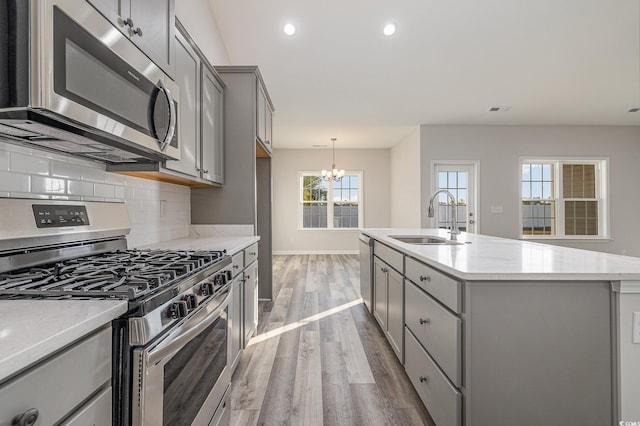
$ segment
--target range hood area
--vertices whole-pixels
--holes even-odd
[[[159,155],[151,150],[144,150],[129,141],[78,124],[69,122],[46,111],[39,111],[28,109],[8,111],[0,111],[0,141],[41,149],[49,151],[82,157],[110,164],[137,163],[152,163],[165,159],[166,155]]]

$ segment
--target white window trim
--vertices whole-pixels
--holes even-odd
[[[523,240],[541,240],[548,241],[552,240],[573,241],[610,241],[610,215],[609,182],[609,157],[538,157],[519,157],[518,188],[519,197],[518,201],[519,223],[519,238]],[[564,222],[564,201],[569,199],[559,196],[563,178],[558,166],[560,164],[595,164],[597,176],[596,197],[599,201],[598,206],[598,235],[565,235]],[[554,190],[556,205],[556,235],[525,235],[521,232],[523,228],[522,191],[522,167],[523,163],[539,163],[554,164]]]
[[[302,198],[303,180],[304,176],[322,176],[321,171],[298,171],[298,178],[299,183],[298,188],[298,211],[297,215],[298,219],[298,231],[319,231],[323,232],[332,231],[341,232],[358,231],[364,228],[363,201],[364,186],[363,171],[352,171],[346,170],[345,175],[352,175],[358,176],[359,180],[358,197],[358,227],[350,228],[339,228],[333,227],[333,181],[329,181],[329,186],[327,200],[327,228],[303,228],[303,202]]]

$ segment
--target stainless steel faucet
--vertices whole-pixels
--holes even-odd
[[[454,195],[447,190],[441,189],[435,192],[431,197],[428,208],[428,217],[434,217],[434,210],[433,203],[436,197],[440,193],[444,193],[448,196],[451,201],[452,212],[450,220],[451,236],[451,240],[457,240],[457,234],[461,233],[458,227],[457,222],[457,204]]]

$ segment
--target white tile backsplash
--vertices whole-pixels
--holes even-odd
[[[44,176],[35,175],[31,177],[31,192],[37,193],[50,194],[54,194],[58,195],[66,193],[66,180],[58,178],[42,177]]]
[[[11,152],[10,157],[10,170],[13,172],[34,174],[43,175],[49,175],[50,163],[49,159],[17,152]]]
[[[131,222],[131,231],[127,239],[130,248],[188,236],[190,221],[190,191],[188,187],[106,172],[106,168],[104,164],[73,157],[67,157],[0,142],[0,196],[19,198],[126,202]],[[163,203],[162,213],[160,207],[161,199]]]
[[[30,184],[31,176],[24,174],[18,174],[10,172],[4,171],[0,171],[0,191],[15,192],[22,192],[26,193],[30,192]]]

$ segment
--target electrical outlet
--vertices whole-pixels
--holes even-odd
[[[632,340],[635,345],[636,344],[640,344],[640,312],[635,312],[633,313]]]

